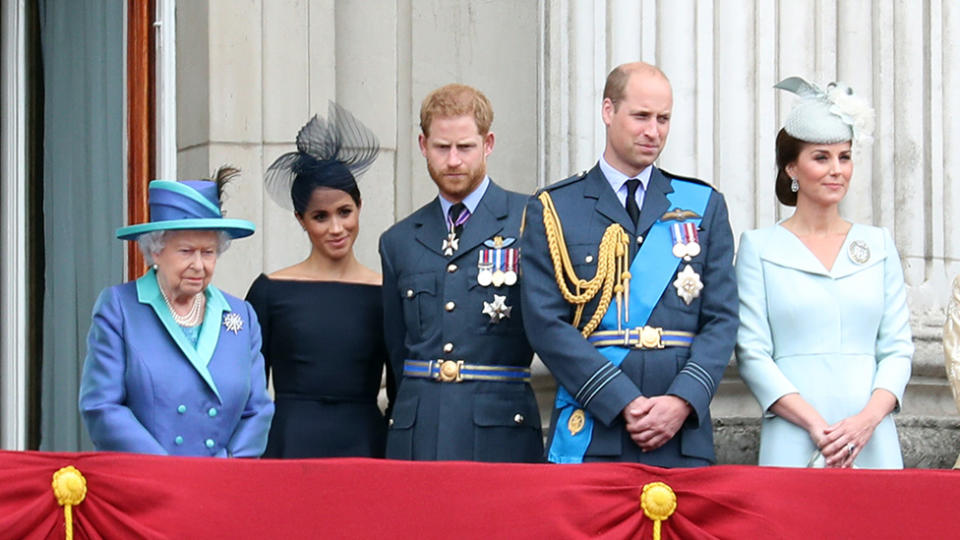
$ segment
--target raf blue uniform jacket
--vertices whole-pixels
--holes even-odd
[[[266,391],[263,357],[260,352],[261,334],[254,310],[248,303],[208,286],[205,293],[207,301],[204,319],[195,348],[172,318],[158,288],[154,270],[137,280],[105,289],[95,304],[80,388],[79,402],[81,414],[97,450],[185,456],[259,457],[265,448],[274,406]],[[238,317],[242,324],[234,333],[223,321],[235,323]]]
[[[604,460],[638,462],[667,467],[703,465],[715,461],[709,406],[723,372],[731,357],[738,329],[738,300],[733,260],[733,241],[724,199],[717,191],[711,192],[698,234],[703,251],[689,262],[704,284],[699,296],[687,306],[673,285],[673,275],[647,323],[664,329],[697,333],[692,346],[647,350],[632,349],[619,368],[584,406],[596,420],[584,461]],[[522,273],[524,321],[531,344],[560,384],[574,396],[595,375],[608,368],[610,362],[582,337],[579,330],[571,325],[575,308],[564,300],[557,285],[544,230],[542,203],[534,196],[527,205],[525,230],[521,243],[524,264]],[[696,181],[672,176],[654,167],[636,227],[597,165],[588,173],[566,179],[547,188],[561,221],[567,249],[578,276],[588,280],[596,274],[598,245],[607,226],[618,222],[636,241],[631,243],[631,261],[651,226],[670,209],[667,194],[672,192],[671,182]],[[621,413],[625,406],[640,395],[650,397],[667,394],[678,396],[691,405],[693,411],[673,439],[655,451],[643,453],[628,435]],[[599,295],[586,307],[581,325],[589,319],[599,299]],[[644,286],[644,275],[633,274],[630,287]],[[567,429],[556,425],[557,413],[554,409],[552,428]],[[676,271],[682,270],[687,263],[681,262]],[[668,251],[663,257],[674,257]]]
[[[526,196],[504,190],[491,181],[472,216],[464,224],[457,251],[448,258],[441,249],[448,231],[439,200],[435,199],[389,229],[380,238],[386,340],[391,365],[399,385],[388,433],[386,456],[393,459],[531,462],[542,460],[543,449],[539,415],[533,391],[528,383],[475,381],[452,383],[402,376],[404,360],[463,360],[466,364],[529,367],[533,354],[524,332],[519,286],[484,287],[477,284],[478,258],[484,242],[496,236],[518,239]],[[483,312],[484,302],[494,302],[494,295],[506,296],[506,305],[512,307],[511,316],[495,324]]]

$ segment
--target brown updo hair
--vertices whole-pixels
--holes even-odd
[[[801,152],[808,143],[790,135],[782,128],[778,133],[776,140],[776,162],[778,169],[775,186],[775,191],[777,198],[783,205],[790,206],[796,206],[797,200],[797,194],[790,189],[792,181],[785,169],[787,165],[793,163],[798,159]]]

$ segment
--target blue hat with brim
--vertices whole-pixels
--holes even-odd
[[[175,181],[156,180],[149,183],[149,202],[151,222],[118,228],[116,232],[118,238],[126,240],[135,240],[142,234],[155,231],[178,230],[201,230],[224,231],[233,238],[240,238],[252,235],[256,226],[248,220],[224,218],[220,209],[217,182],[201,180]]]

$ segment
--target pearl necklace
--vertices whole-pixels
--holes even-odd
[[[176,312],[172,303],[161,286],[159,287],[163,298],[175,321],[178,325],[186,327],[193,327],[199,325],[202,321],[203,312],[201,308],[203,293],[197,293],[194,297],[193,304],[189,312],[185,315],[181,315]]]

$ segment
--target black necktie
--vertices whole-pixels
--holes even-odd
[[[640,210],[636,200],[636,194],[640,181],[637,179],[630,179],[626,182],[628,191],[625,204],[626,210],[634,225],[637,223],[640,212]]]
[[[465,219],[461,219],[461,216],[466,209],[465,205],[461,202],[452,205],[448,210],[448,214],[453,231],[455,235],[459,236],[462,231]]]

